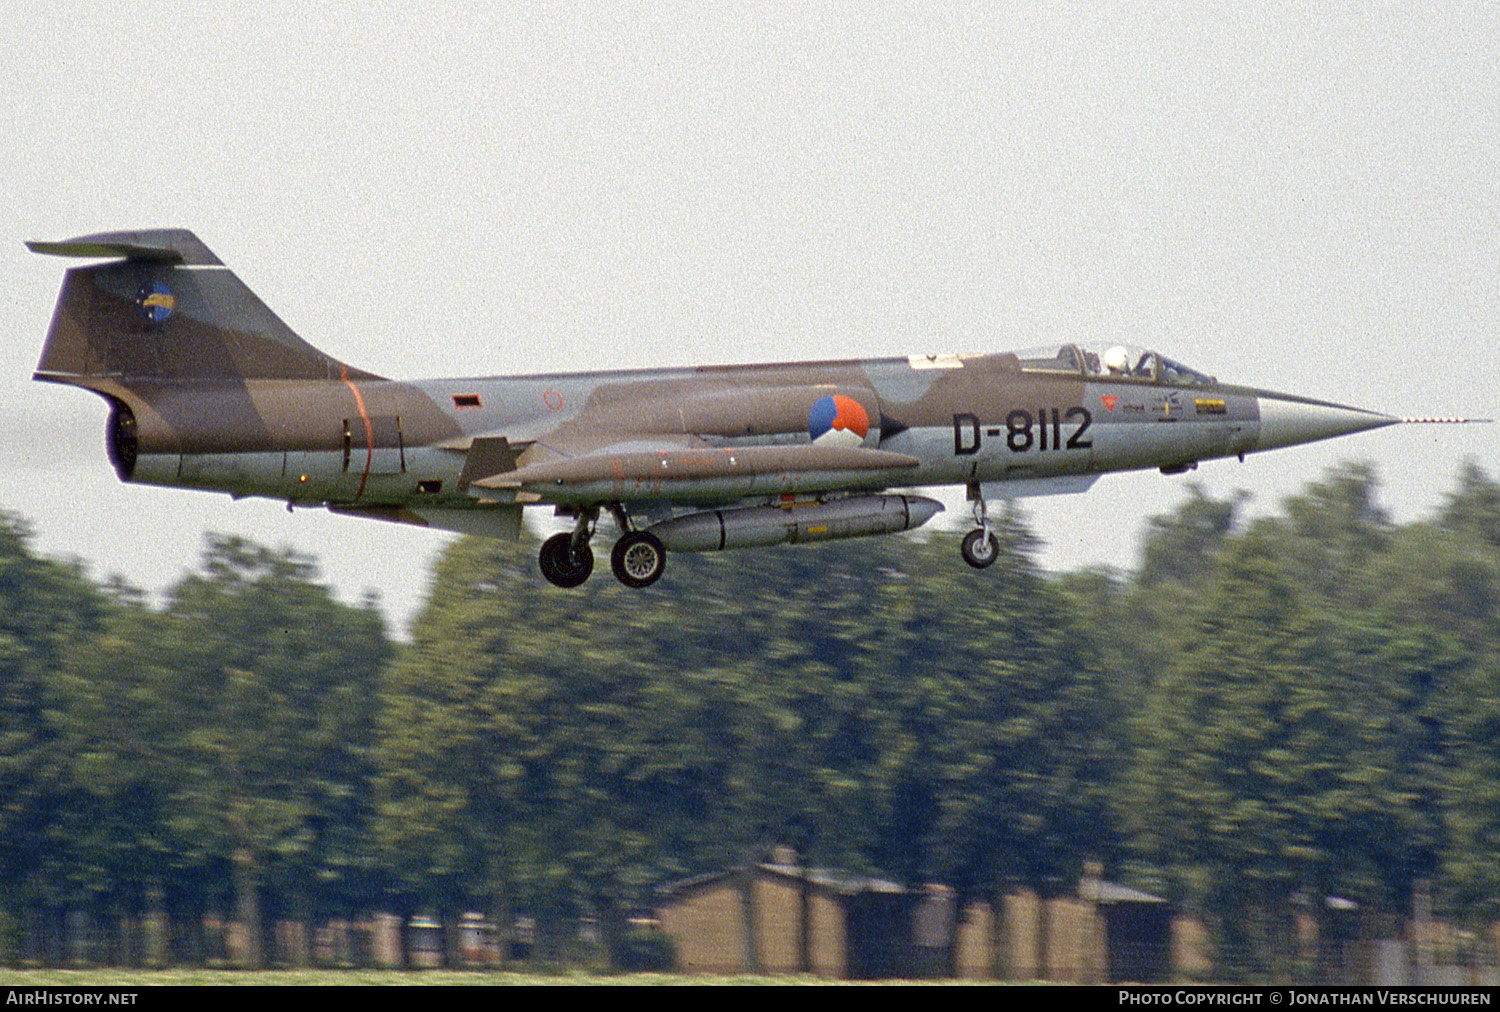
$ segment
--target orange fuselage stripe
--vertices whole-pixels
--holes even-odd
[[[367,449],[367,457],[356,499],[363,495],[371,468],[373,459],[373,427],[361,394],[353,382],[349,379],[347,366],[341,363],[341,378],[354,396],[358,412],[365,429]]]

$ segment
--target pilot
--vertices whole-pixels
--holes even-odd
[[[1126,347],[1117,345],[1108,349],[1103,355],[1102,360],[1105,367],[1111,375],[1127,375],[1129,371],[1129,353]]]

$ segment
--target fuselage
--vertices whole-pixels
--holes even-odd
[[[598,450],[659,452],[664,440],[715,448],[807,446],[827,442],[906,455],[917,463],[906,469],[785,470],[743,475],[613,477],[531,484],[485,494],[489,500],[578,504],[664,500],[685,505],[718,505],[760,495],[945,485],[1022,483],[1142,468],[1185,469],[1200,461],[1250,453],[1395,422],[1378,413],[1200,379],[1175,383],[1159,375],[1094,375],[1067,363],[1005,354],[400,382],[376,379],[137,383],[129,391],[100,389],[129,409],[115,424],[116,460],[127,480],[275,498],[308,505],[467,507],[475,495],[461,480],[475,438],[502,437],[515,452],[517,470],[534,462],[584,456]],[[808,418],[813,405],[831,395],[863,408],[864,432],[848,428],[816,437]]]

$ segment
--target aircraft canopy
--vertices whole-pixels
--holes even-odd
[[[1213,376],[1200,372],[1157,353],[1134,346],[1120,344],[1101,348],[1084,348],[1074,344],[1027,349],[1018,353],[1021,369],[1026,372],[1057,372],[1128,379],[1177,386],[1212,386],[1216,381]]]

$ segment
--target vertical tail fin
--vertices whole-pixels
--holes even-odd
[[[88,386],[91,379],[156,380],[338,379],[345,366],[302,340],[192,233],[181,229],[100,233],[53,243],[27,242],[32,252],[71,257],[114,258],[112,262],[71,269],[67,274],[34,378]],[[370,374],[348,368],[346,376],[371,379]]]

